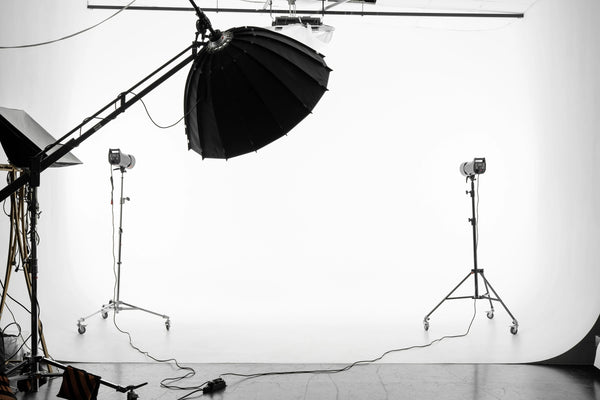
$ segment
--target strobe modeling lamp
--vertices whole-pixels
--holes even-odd
[[[120,149],[109,149],[108,158],[109,163],[121,169],[132,169],[135,165],[135,159],[133,155],[126,154],[121,152]]]
[[[474,158],[473,161],[461,163],[459,169],[463,176],[468,177],[485,173],[486,169],[486,162],[485,158]]]

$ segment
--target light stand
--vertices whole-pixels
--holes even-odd
[[[0,190],[0,201],[4,200],[16,191],[23,187],[28,187],[29,197],[29,209],[30,229],[29,233],[30,247],[28,263],[31,285],[31,355],[20,363],[6,370],[6,374],[18,382],[26,382],[26,391],[35,392],[39,391],[40,380],[48,376],[60,376],[60,374],[50,374],[42,371],[41,365],[53,366],[65,370],[66,366],[50,359],[38,355],[38,328],[39,323],[37,286],[38,260],[37,255],[37,218],[38,202],[37,189],[40,184],[41,173],[126,110],[170,77],[194,60],[197,55],[197,49],[206,44],[197,40],[170,60],[127,91],[122,93],[118,97],[52,144],[32,157],[30,167],[24,168],[19,177]],[[121,393],[127,393],[127,400],[134,400],[139,396],[133,391],[147,384],[123,386],[101,379],[98,382]],[[59,146],[63,141],[110,109],[114,110],[90,128],[80,135],[70,139],[61,146]],[[178,60],[191,50],[192,52],[170,69],[154,79],[159,72]],[[128,99],[128,95],[144,84],[147,85],[139,93]],[[146,83],[153,78],[152,83]],[[19,371],[20,375],[15,376]]]
[[[142,311],[165,319],[165,326],[168,331],[170,328],[170,320],[168,316],[146,309],[132,305],[120,300],[120,291],[121,273],[122,259],[123,207],[125,201],[130,201],[129,197],[124,197],[123,193],[124,181],[124,176],[126,172],[126,168],[120,165],[119,169],[121,173],[120,196],[119,224],[118,253],[117,268],[116,291],[116,296],[99,310],[85,317],[80,318],[77,323],[79,334],[85,334],[86,330],[85,320],[97,314],[101,314],[102,318],[105,319],[108,317],[108,313],[111,309],[116,313],[121,311],[134,310]]]
[[[37,391],[40,379],[44,376],[39,366],[43,363],[65,369],[65,366],[37,355],[38,336],[35,328],[38,324],[37,273],[37,189],[40,184],[40,174],[70,152],[188,64],[193,62],[186,84],[184,100],[184,112],[188,148],[197,152],[204,158],[229,158],[255,151],[285,135],[310,114],[326,90],[330,71],[322,56],[306,46],[285,36],[261,28],[251,27],[238,27],[222,32],[213,29],[207,17],[193,0],[189,0],[193,5],[197,15],[195,40],[185,49],[152,73],[92,115],[59,139],[24,157],[23,171],[19,177],[0,190],[0,202],[27,184],[30,190],[31,246],[29,262],[32,285],[31,296],[32,356],[11,371],[20,370],[31,385],[30,391]],[[101,380],[100,383],[127,394],[129,400],[137,397],[133,390],[143,385],[123,387]],[[5,132],[23,135],[11,124],[0,127],[0,139],[10,139]],[[22,152],[23,148],[19,142],[10,141]]]
[[[62,374],[42,372],[40,366],[44,364],[66,370],[66,366],[48,358],[44,357],[38,355],[38,332],[39,322],[37,288],[37,275],[38,269],[37,246],[37,223],[38,211],[37,192],[40,182],[40,162],[41,157],[35,157],[29,170],[29,204],[28,209],[30,224],[29,238],[30,244],[30,250],[28,263],[31,283],[31,354],[27,359],[7,370],[5,374],[10,375],[15,371],[23,371],[22,375],[13,377],[17,382],[26,382],[25,386],[29,392],[38,392],[41,378],[61,376]],[[99,383],[114,389],[119,392],[123,393],[127,393],[127,400],[135,400],[138,396],[134,390],[148,383],[143,383],[139,385],[132,385],[125,387],[100,379]]]
[[[9,241],[9,250],[2,293],[2,297],[0,301],[0,321],[4,311],[13,266],[20,266],[25,276],[25,280],[29,295],[31,298],[31,287],[32,283],[28,264],[29,254],[27,234],[28,228],[25,216],[26,191],[24,186],[11,195],[10,208],[10,221],[11,227]],[[11,165],[0,165],[0,170],[8,172],[9,183],[15,180],[19,169]],[[38,328],[39,336],[43,351],[45,356],[49,356],[42,328],[42,324],[39,320]],[[19,262],[16,261],[19,256]]]
[[[512,324],[509,331],[514,335],[518,333],[518,322],[484,275],[484,270],[478,268],[477,257],[477,246],[478,242],[477,231],[477,222],[475,200],[475,187],[474,182],[476,179],[476,174],[474,173],[467,176],[467,180],[471,181],[470,185],[471,190],[466,192],[471,198],[472,212],[472,216],[468,221],[472,224],[473,247],[474,267],[461,282],[424,317],[423,324],[426,331],[429,329],[429,324],[430,316],[441,306],[444,301],[448,300],[463,299],[488,300],[490,304],[491,310],[487,312],[487,317],[491,320],[494,316],[494,312],[493,301],[498,301],[503,307],[512,319]],[[474,279],[474,296],[459,296],[451,297],[454,293],[471,275]],[[485,287],[486,294],[479,294],[479,277],[480,275]],[[490,289],[493,294],[494,298],[490,294]]]

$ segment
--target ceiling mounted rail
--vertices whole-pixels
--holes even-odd
[[[306,15],[317,15],[366,16],[393,17],[438,17],[461,18],[523,18],[525,13],[501,12],[492,12],[488,13],[482,12],[419,12],[365,11],[333,10],[329,9],[321,10],[302,10],[298,9],[294,13]],[[270,14],[289,14],[289,10],[230,8],[201,8],[205,12],[230,13],[247,13]],[[191,7],[140,6],[130,6],[126,10],[141,11],[183,11],[194,12],[195,10]],[[123,8],[122,6],[110,5],[100,5],[88,4],[87,9],[119,10]]]

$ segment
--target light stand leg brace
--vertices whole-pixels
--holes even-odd
[[[123,196],[124,179],[124,175],[126,171],[124,167],[120,167],[121,176],[119,222],[119,241],[117,267],[116,292],[113,299],[107,304],[103,305],[101,309],[85,317],[80,318],[77,323],[78,332],[83,335],[86,331],[86,327],[85,320],[100,313],[103,319],[108,318],[108,313],[111,309],[116,313],[128,310],[135,310],[145,312],[165,319],[165,326],[168,331],[170,328],[170,320],[169,316],[165,315],[146,309],[135,306],[120,300],[120,294],[121,272],[122,260],[123,208],[124,203],[130,199]]]
[[[474,183],[475,179],[475,175],[471,175],[466,178],[471,180],[471,190],[466,192],[471,197],[472,213],[472,218],[468,218],[472,226],[473,244],[474,267],[458,285],[445,297],[424,317],[423,324],[426,331],[429,329],[429,324],[430,316],[447,300],[465,299],[484,300],[488,300],[491,308],[487,313],[487,317],[491,320],[494,316],[493,300],[499,302],[512,319],[512,324],[509,331],[514,335],[518,333],[518,322],[487,279],[484,274],[484,270],[479,268],[477,262],[477,246],[478,242],[477,231],[477,221],[475,201],[475,188]],[[452,297],[453,293],[472,275],[474,279],[474,296],[456,296]],[[480,275],[485,287],[486,294],[479,294],[479,277]]]

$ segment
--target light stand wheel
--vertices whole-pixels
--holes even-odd
[[[108,317],[108,312],[105,311],[101,313],[101,317],[104,319],[107,319]]]
[[[518,326],[516,325],[512,325],[510,328],[510,332],[511,334],[516,335],[518,332]]]
[[[428,331],[429,327],[429,323],[426,319],[423,323],[424,325],[424,330],[427,331]]]
[[[165,324],[166,330],[170,330],[170,328],[171,324],[169,319],[168,318],[165,322]]]
[[[78,325],[78,329],[77,329],[79,334],[84,334],[86,331],[86,327],[83,325]]]
[[[494,317],[494,312],[492,311],[488,311],[487,314],[487,318],[489,319],[493,319]]]

